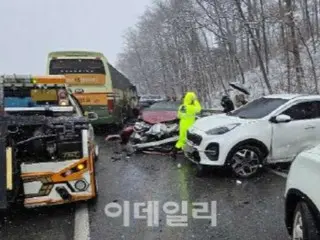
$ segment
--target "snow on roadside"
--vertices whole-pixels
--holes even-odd
[[[279,55],[269,61],[269,72],[268,77],[274,93],[288,93],[288,89],[287,70],[285,59],[283,56]],[[269,93],[263,78],[262,73],[259,67],[257,67],[245,72],[245,78],[246,82],[244,85],[250,92],[249,101],[264,95],[268,95]],[[312,71],[312,65],[310,59],[306,50],[305,46],[301,45],[300,47],[301,59],[305,77],[302,81],[304,93],[315,93],[315,84],[314,77]],[[318,83],[319,85],[320,72],[320,68],[317,67],[320,65],[320,53],[319,42],[316,48],[317,52],[313,52],[313,48],[310,41],[306,43],[311,53],[314,63],[316,70],[316,74]],[[226,93],[222,92],[212,94],[213,103],[211,103],[212,107],[220,107],[220,99]],[[292,77],[291,78],[292,83],[296,83],[295,71],[292,67],[291,72]],[[237,76],[237,81],[240,82],[241,80],[241,75]]]

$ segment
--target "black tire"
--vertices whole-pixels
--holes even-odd
[[[196,173],[195,176],[200,178],[204,176],[205,168],[205,166],[200,164],[196,164],[195,169]]]
[[[318,232],[315,219],[309,207],[306,202],[302,201],[301,201],[297,204],[293,217],[292,238],[293,239],[297,236],[295,231],[299,226],[296,224],[298,223],[297,218],[301,217],[302,229],[302,235],[303,233],[302,239],[305,240],[318,240],[320,239],[320,235]]]
[[[246,179],[250,178],[255,177],[261,172],[262,168],[263,159],[263,155],[261,151],[258,147],[249,145],[242,145],[238,147],[237,147],[231,151],[228,155],[226,163],[227,167],[229,167],[232,171],[234,175],[238,178]],[[250,158],[246,156],[245,159],[241,159],[235,160],[237,154],[239,158],[241,152],[246,153],[244,154],[251,153],[253,154],[252,160],[249,160]],[[242,166],[243,170],[242,169],[241,171],[239,166]]]

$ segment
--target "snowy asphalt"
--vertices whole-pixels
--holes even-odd
[[[29,240],[38,239],[53,240],[57,239],[64,240],[98,240],[106,239],[111,240],[128,239],[132,240],[175,239],[179,240],[198,239],[217,239],[222,240],[245,239],[249,240],[288,239],[284,223],[283,195],[285,186],[285,174],[274,174],[278,172],[265,172],[259,177],[250,180],[240,181],[231,177],[229,173],[221,170],[213,170],[207,173],[204,178],[195,178],[193,166],[182,158],[178,160],[182,165],[179,169],[176,163],[166,156],[144,155],[136,155],[128,159],[124,157],[118,161],[112,160],[114,144],[106,144],[100,137],[100,158],[97,164],[98,172],[99,196],[96,205],[74,204],[49,208],[41,208],[33,210],[17,210],[1,222],[0,233],[0,240]],[[178,202],[181,206],[181,201],[188,201],[187,227],[170,227],[167,223],[167,217],[162,210],[163,204],[169,201]],[[160,209],[158,222],[159,226],[148,227],[146,219],[133,219],[133,203],[158,201]],[[211,226],[215,221],[215,219],[195,219],[192,215],[193,208],[191,204],[197,202],[209,202],[216,201],[217,212],[216,216],[216,226]],[[123,214],[117,218],[106,217],[105,206],[110,203],[124,206],[124,201],[129,201],[130,213],[130,220],[127,227],[123,226],[124,222]],[[139,215],[144,215],[141,211]]]

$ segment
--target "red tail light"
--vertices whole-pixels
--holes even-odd
[[[114,100],[112,99],[108,99],[108,109],[110,113],[112,113],[114,109]]]

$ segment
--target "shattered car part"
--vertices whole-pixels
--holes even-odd
[[[121,131],[119,135],[111,135],[106,137],[105,140],[109,141],[120,138],[121,140],[121,145],[126,145],[129,152],[131,154],[134,152],[142,150],[149,151],[161,151],[170,152],[178,138],[178,123],[159,123],[151,125],[142,121],[136,121],[132,126],[127,126]]]
[[[22,147],[17,149],[17,156],[24,159],[24,161],[44,161],[49,158],[50,159],[65,160],[78,158],[82,158],[82,136],[81,131],[89,129],[89,121],[84,117],[47,117],[39,115],[30,116],[10,115],[8,117],[8,129],[14,129],[13,133],[9,133],[10,138],[14,140],[17,147],[21,146]]]
[[[175,143],[178,139],[179,137],[177,136],[173,136],[175,137],[172,137],[165,139],[157,141],[145,143],[143,143],[132,145],[133,148],[138,149],[143,149],[143,148],[159,146],[160,145],[170,143]]]
[[[178,140],[179,130],[179,125],[177,119],[173,121],[163,122],[152,124],[145,122],[140,119],[135,122],[133,122],[127,126],[121,131],[119,135],[110,135],[105,138],[106,141],[110,141],[114,139],[121,139],[121,145],[127,145],[129,150],[131,148],[130,155],[134,152],[154,153],[155,151],[167,153],[172,151],[177,140]],[[215,114],[223,112],[219,109],[204,109],[198,117],[197,115],[197,119]]]

